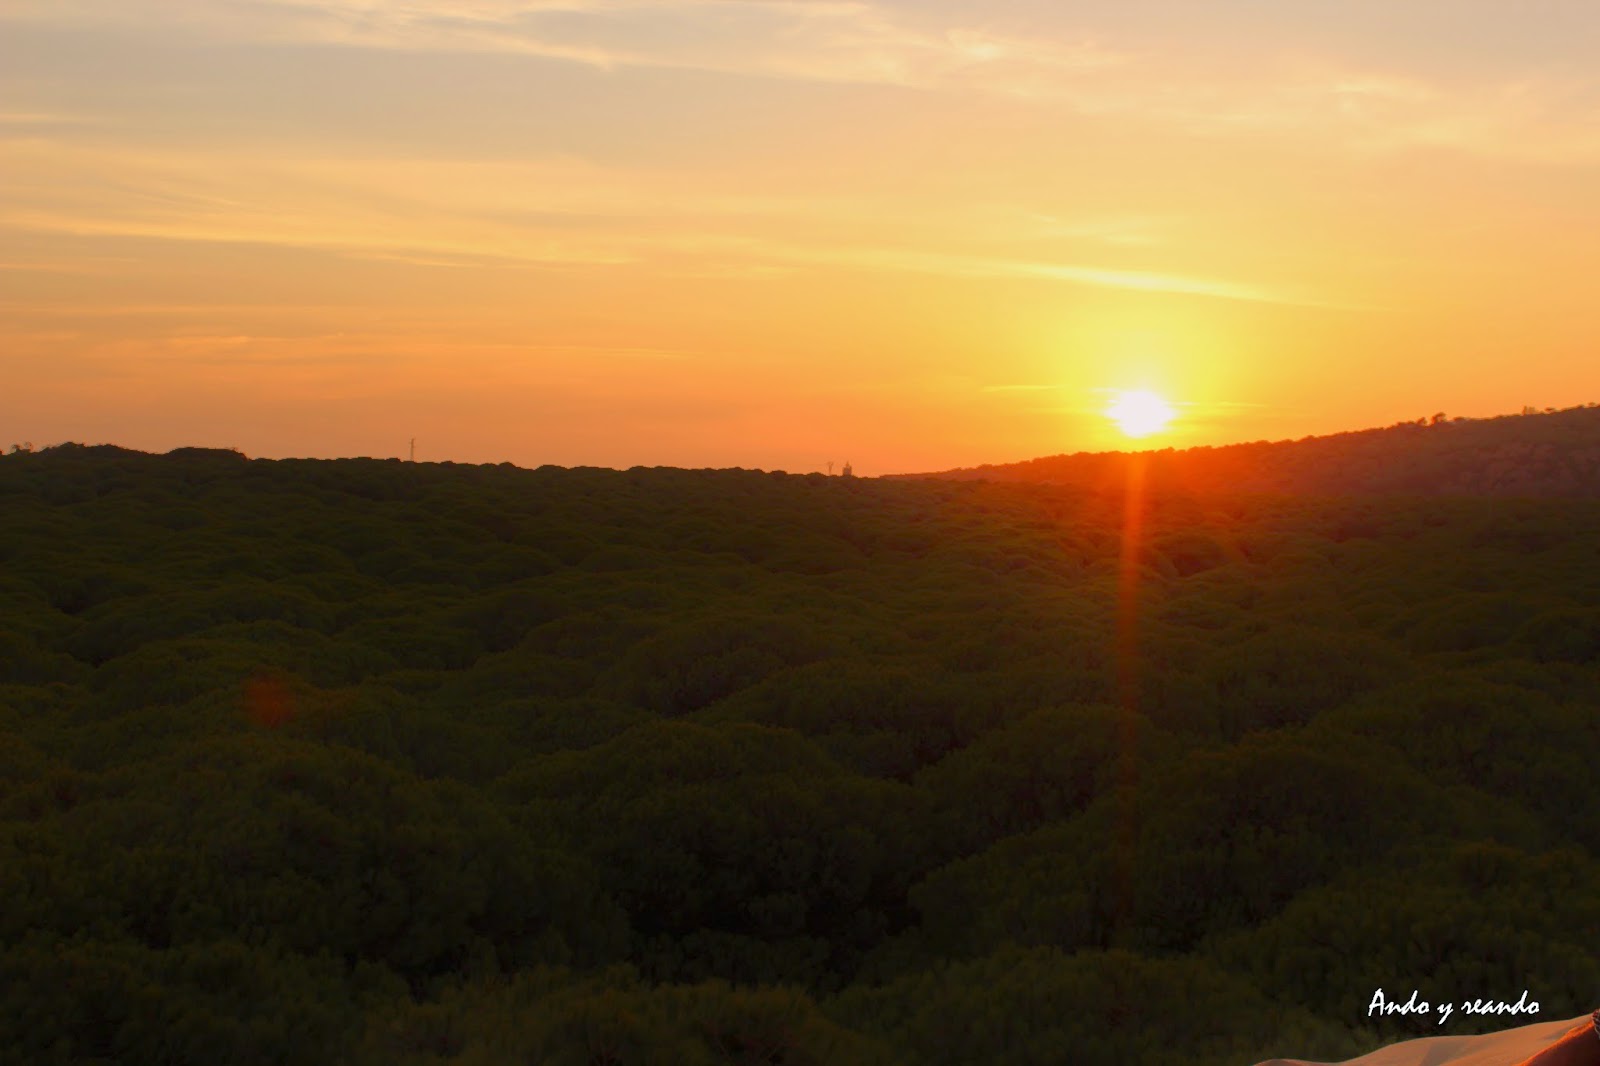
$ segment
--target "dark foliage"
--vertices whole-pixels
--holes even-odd
[[[1593,1006],[1600,811],[1593,772],[1600,747],[1600,504],[1588,501],[1262,496],[1157,490],[1126,575],[1120,470],[1102,469],[1067,486],[790,476],[741,471],[519,469],[370,461],[251,461],[229,450],[181,449],[161,458],[109,447],[65,446],[0,457],[0,1056],[18,1063],[1244,1063],[1279,1053],[1338,1058],[1419,1030],[1414,1020],[1364,1016],[1375,983],[1423,987],[1437,999],[1534,993],[1548,1019]],[[1443,422],[1296,450],[1343,449],[1338,473],[1247,476],[1242,486],[1455,490],[1375,466],[1368,443],[1416,437],[1418,462],[1454,463],[1497,425]],[[1506,1024],[1458,1016],[1452,1033]]]

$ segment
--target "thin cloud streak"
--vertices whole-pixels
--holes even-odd
[[[929,273],[968,278],[1048,280],[1095,287],[1198,296],[1239,301],[1354,309],[1339,303],[1230,280],[1141,271],[1110,269],[1089,265],[1026,261],[878,248],[834,249],[818,252],[795,248],[773,250],[775,254],[807,261],[825,261],[840,265]]]
[[[694,177],[614,171],[573,160],[503,164],[335,159],[279,160],[269,156],[234,158],[220,165],[199,155],[30,143],[11,152],[15,172],[34,190],[31,201],[0,209],[0,225],[34,232],[280,246],[435,268],[602,268],[656,265],[684,274],[703,270],[752,278],[777,277],[797,266],[848,268],[984,279],[1042,280],[1107,288],[1254,302],[1340,306],[1338,302],[1231,279],[875,243],[861,226],[871,204],[817,204],[806,198],[723,196],[715,189],[693,190]],[[566,214],[606,218],[636,216],[649,224],[581,231],[539,223]],[[825,243],[800,242],[788,235],[814,227],[822,211],[837,211],[848,228]],[[93,175],[119,175],[109,186]]]
[[[1087,38],[1066,43],[1005,35],[953,22],[918,27],[882,6],[857,2],[784,2],[780,0],[638,0],[542,3],[532,2],[397,3],[380,0],[262,0],[249,4],[193,0],[129,0],[110,10],[82,0],[19,0],[0,19],[77,27],[100,24],[140,27],[166,24],[183,33],[224,40],[291,43],[421,52],[513,54],[573,62],[608,70],[623,67],[653,67],[776,78],[928,88],[967,84],[1027,95],[1019,68],[1059,75],[1117,65],[1126,58]],[[683,32],[692,20],[698,32]]]
[[[1031,278],[1098,287],[1242,301],[1351,309],[1356,306],[1271,291],[1257,286],[1212,279],[1051,263],[1030,263],[893,249],[837,247],[810,249],[737,240],[748,255],[772,257],[782,263],[798,263],[972,278],[1010,279]],[[413,243],[361,246],[340,240],[272,231],[222,227],[217,229],[127,221],[94,221],[41,214],[0,212],[0,227],[86,236],[142,237],[175,241],[275,245],[432,267],[483,267],[484,254],[455,244],[420,250]],[[642,263],[650,246],[671,250],[675,241],[666,237],[656,241],[642,240],[637,254],[566,248],[494,253],[492,266],[618,267]],[[719,265],[711,276],[783,277],[785,272],[760,263],[750,267]],[[694,239],[691,244],[702,249],[710,242]],[[455,257],[452,261],[438,258],[440,254]]]

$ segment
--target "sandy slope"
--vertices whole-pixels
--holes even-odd
[[[1299,1059],[1274,1058],[1257,1066],[1442,1066],[1513,1066],[1548,1046],[1574,1027],[1587,1020],[1587,1015],[1571,1019],[1543,1022],[1479,1036],[1441,1036],[1400,1042],[1339,1064],[1321,1064]]]

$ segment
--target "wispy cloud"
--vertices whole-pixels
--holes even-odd
[[[0,127],[17,127],[24,128],[86,124],[94,121],[86,116],[57,112],[35,111],[0,111]]]
[[[1302,139],[1331,138],[1331,146],[1368,156],[1421,149],[1447,151],[1514,162],[1555,165],[1600,165],[1600,77],[1529,74],[1450,83],[1319,59],[1281,63],[1255,83],[1213,85],[1188,102],[1150,101],[1149,111],[1203,135],[1262,134]]]
[[[885,6],[853,0],[553,0],[378,0],[128,0],[113,7],[85,0],[14,0],[0,18],[71,25],[118,23],[132,26],[165,24],[185,33],[226,38],[414,51],[507,53],[571,61],[601,68],[645,66],[812,80],[919,87],[970,84],[1027,96],[1037,75],[1059,76],[1116,65],[1124,58],[1086,34],[1069,39],[1008,35],[963,22],[910,18]]]
[[[1166,273],[1106,268],[1093,265],[1040,261],[1030,261],[899,248],[841,248],[813,249],[798,247],[765,248],[768,254],[805,261],[826,261],[837,265],[927,273],[966,278],[1035,279],[1099,287],[1187,295],[1241,301],[1321,306],[1341,306],[1309,294],[1302,294],[1234,280]]]
[[[111,268],[104,262],[56,259],[52,260],[22,260],[0,261],[0,271],[34,274],[52,274],[87,275],[109,273]]]
[[[88,236],[146,237],[173,240],[267,244],[455,266],[610,265],[631,261],[634,256],[616,238],[558,232],[535,226],[512,226],[483,212],[541,202],[579,211],[622,195],[613,176],[611,193],[599,188],[599,173],[581,163],[561,161],[498,165],[403,164],[359,159],[293,159],[264,154],[221,159],[203,154],[29,140],[0,143],[14,191],[0,210],[0,224],[16,229]]]
[[[1068,108],[1077,113],[1163,123],[1200,136],[1276,136],[1365,153],[1429,148],[1555,165],[1600,163],[1600,76],[1586,72],[1485,71],[1472,79],[1443,80],[1339,58],[1262,52],[1253,62],[1217,58],[1095,31],[1087,15],[1076,30],[1056,22],[1047,32],[1030,33],[989,20],[853,0],[237,0],[10,0],[0,19],[78,25],[116,23],[221,39],[422,52],[515,54],[581,64],[604,70],[635,67],[705,71],[758,77],[978,93]],[[20,114],[16,121],[63,121],[62,116]]]
[[[275,245],[437,269],[649,267],[682,276],[774,278],[803,269],[847,269],[981,279],[1033,280],[1254,302],[1322,303],[1308,295],[1232,279],[962,250],[960,234],[941,233],[922,242],[886,243],[891,230],[863,222],[872,204],[817,204],[804,197],[725,195],[719,188],[695,188],[695,177],[613,170],[575,160],[508,162],[413,161],[237,156],[224,160],[174,152],[28,142],[8,146],[12,173],[29,194],[0,207],[0,225],[39,232]],[[830,210],[840,212],[825,235],[807,235]],[[592,228],[561,223],[567,215],[598,220]]]
[[[1080,115],[1162,123],[1199,136],[1283,136],[1330,149],[1388,152],[1423,148],[1550,164],[1600,163],[1600,74],[1498,70],[1448,81],[1329,55],[1300,55],[1262,48],[1249,62],[1141,39],[1135,33],[1097,33],[1089,11],[1075,27],[1061,17],[1032,33],[1020,22],[858,0],[121,0],[12,0],[0,9],[0,20],[83,26],[114,24],[200,38],[436,53],[501,53],[576,63],[602,70],[639,67],[715,72],[753,77],[975,93],[1066,108]],[[11,123],[64,120],[23,111]]]

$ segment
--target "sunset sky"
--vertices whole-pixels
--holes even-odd
[[[1103,413],[1116,389],[1147,389],[1171,401],[1179,417],[1145,447],[1289,438],[1446,413],[1479,415],[1600,400],[1600,12],[1595,0],[988,0],[0,0],[0,441],[235,446],[253,456],[403,456],[415,436],[420,459],[520,464],[734,466],[810,471],[850,459],[861,473],[925,470],[1127,445]]]

